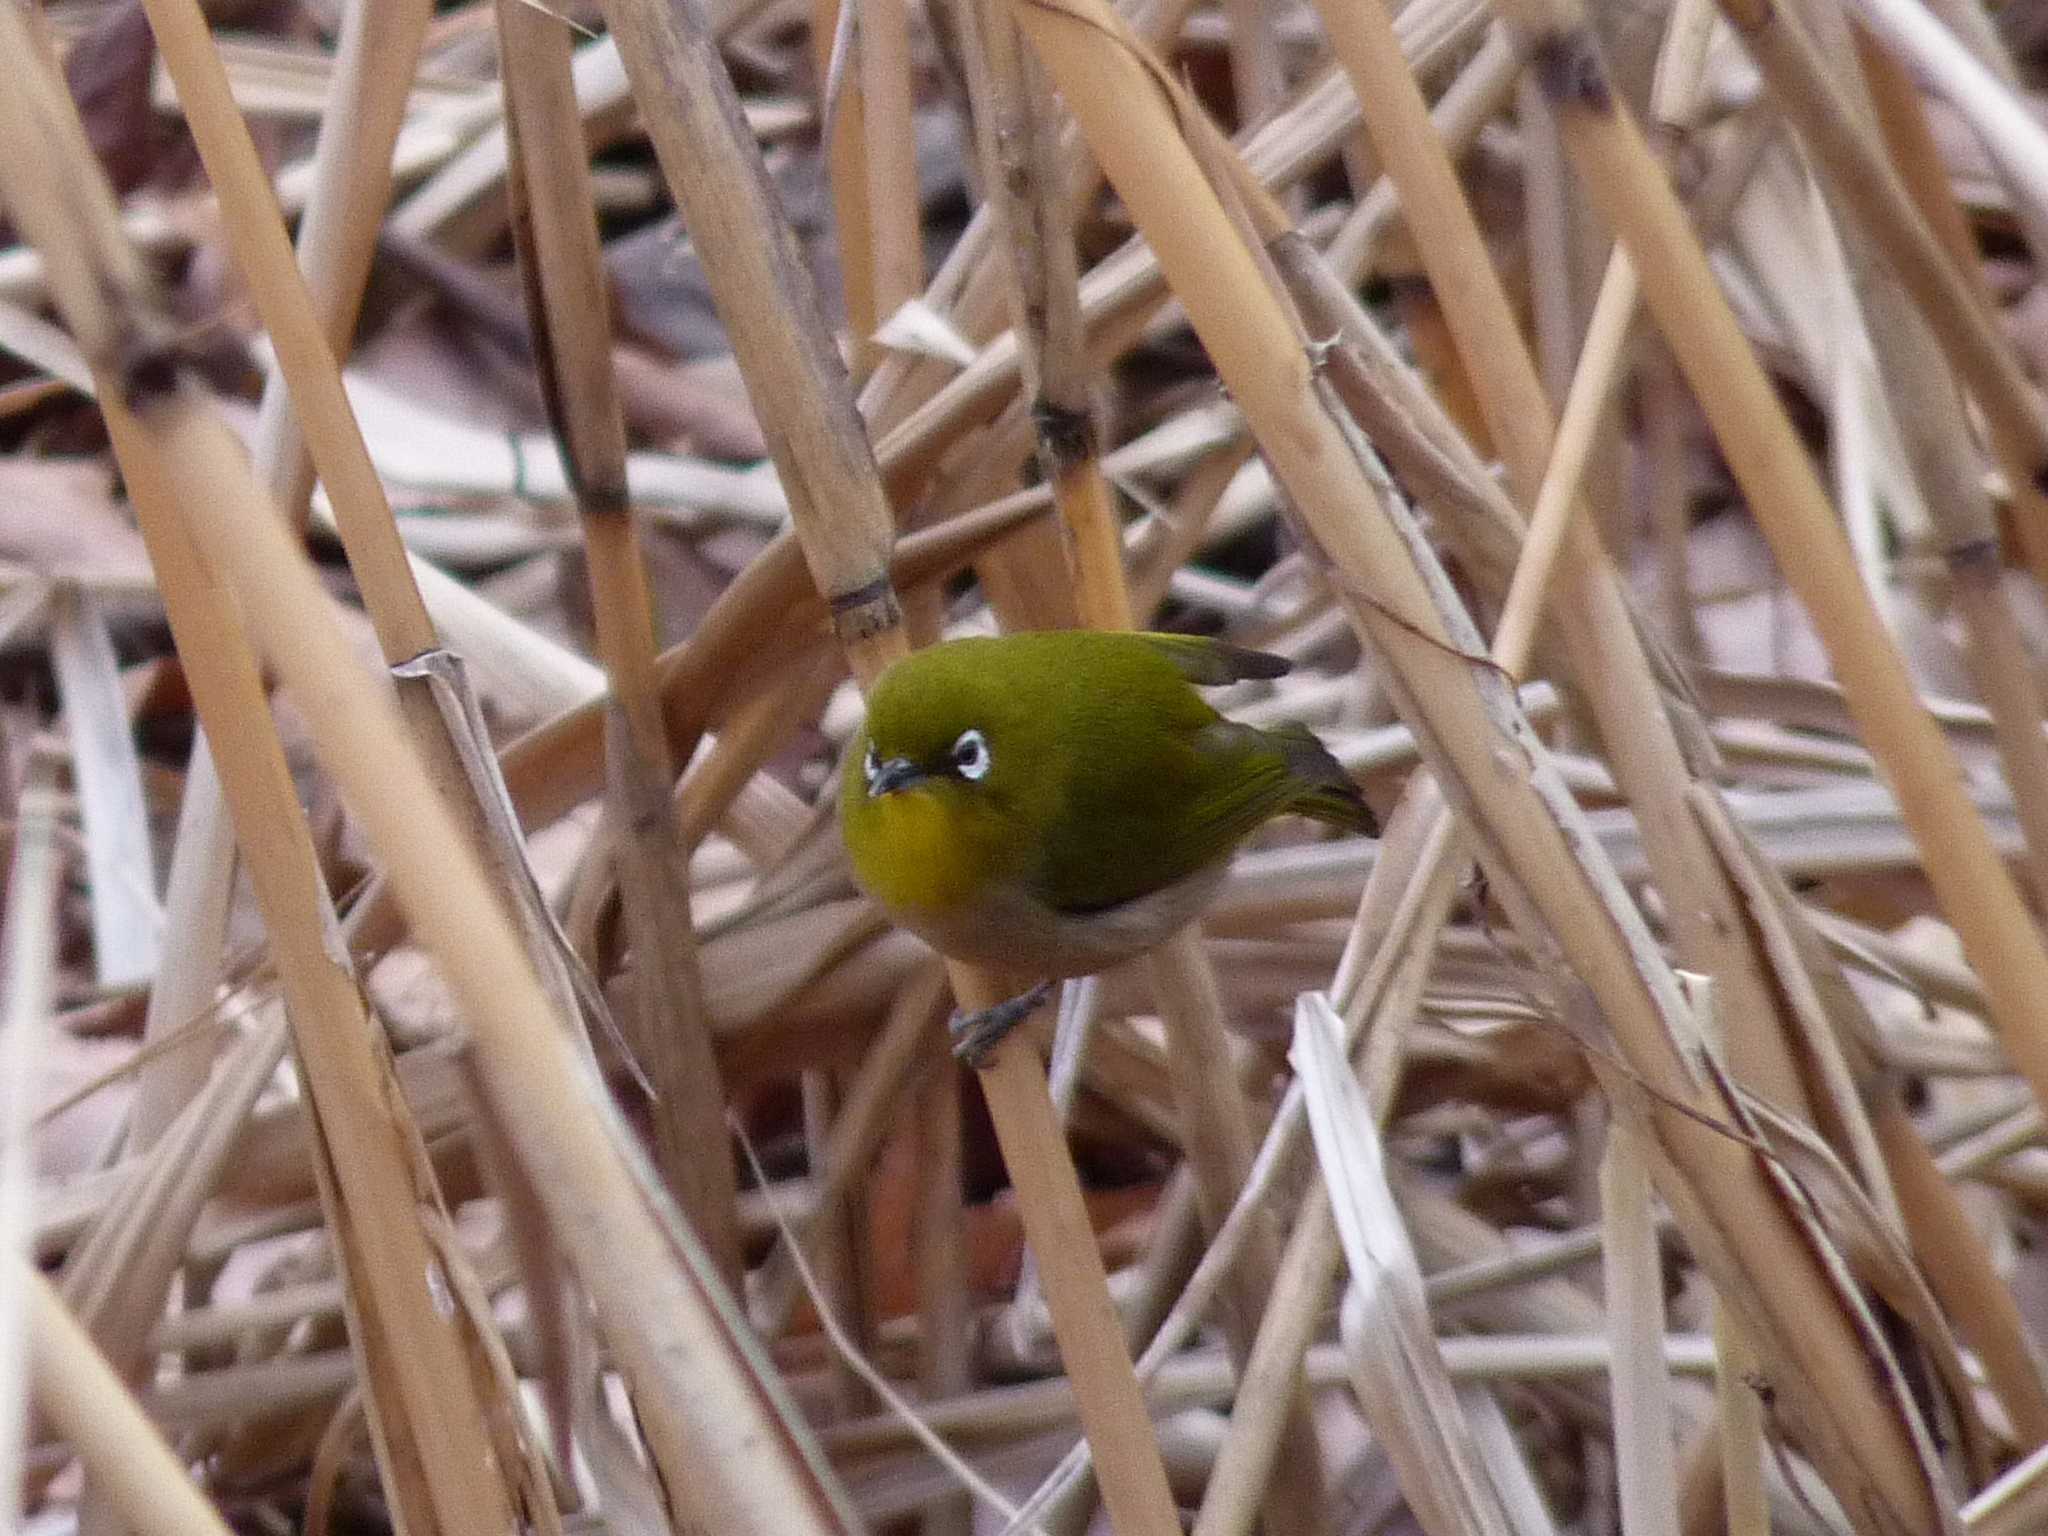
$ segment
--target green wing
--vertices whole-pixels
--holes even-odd
[[[1102,910],[1147,895],[1228,858],[1246,835],[1271,818],[1291,811],[1364,832],[1376,830],[1370,810],[1337,763],[1305,727],[1268,732],[1217,716],[1149,757],[1146,772],[1114,782],[1102,775],[1079,787],[1075,816],[1061,827],[1087,830],[1085,834],[1055,836],[1044,849],[1041,892],[1053,906],[1074,913]]]
[[[1266,819],[1289,811],[1372,836],[1378,833],[1377,819],[1351,779],[1312,731],[1297,723],[1263,731],[1221,718],[1200,734],[1199,750],[1224,762],[1233,793],[1217,798],[1218,821],[1233,843]],[[1139,636],[1167,657],[1184,679],[1197,686],[1216,686],[1247,679],[1270,679],[1288,674],[1294,664],[1287,658],[1205,637],[1149,633]]]

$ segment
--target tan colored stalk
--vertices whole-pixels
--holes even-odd
[[[1886,1086],[1871,1109],[1871,1120],[1920,1269],[1958,1330],[1975,1351],[1992,1388],[2011,1419],[2016,1440],[2025,1449],[2048,1443],[2048,1388],[2014,1296],[2001,1279],[1983,1237],[1910,1118],[1896,1088]]]
[[[1614,1405],[1614,1448],[1622,1527],[1634,1536],[1678,1536],[1677,1476],[1674,1455],[1674,1420],[1668,1376],[1658,1347],[1667,1330],[1663,1272],[1648,1168],[1629,1125],[1613,1122],[1598,1172],[1604,1236],[1602,1274],[1608,1336],[1613,1358],[1622,1365],[1609,1376]]]
[[[957,1072],[948,1070],[927,1078],[914,1111],[914,1147],[921,1176],[913,1229],[921,1354],[919,1384],[928,1402],[970,1391],[975,1381],[973,1296],[967,1271],[967,1219],[964,1201],[961,1083]],[[926,1511],[922,1536],[972,1536],[974,1510],[964,1495],[935,1501]],[[927,1036],[923,1051],[939,1056],[947,1049],[942,1026],[934,1023]],[[929,1007],[943,996],[935,974],[923,993]]]
[[[924,261],[923,214],[916,153],[917,139],[914,115],[914,76],[907,0],[859,0],[856,68],[860,71],[864,138],[862,161],[868,188],[871,249],[863,258],[870,267],[875,324],[882,324],[922,292]],[[875,349],[871,337],[856,332],[860,352],[869,359],[862,371],[872,368]]]
[[[1009,291],[995,233],[998,211],[985,199],[926,290],[924,300],[945,315],[955,331],[980,345],[991,341],[1000,330]],[[862,411],[880,437],[925,404],[951,380],[953,369],[930,360],[906,356],[887,360],[870,376],[862,393]],[[1077,137],[1066,141],[1052,186],[1063,190],[1068,209],[1082,208],[1100,187],[1100,174]],[[1168,0],[1150,9],[1141,27],[1152,41],[1177,34],[1195,0]],[[983,0],[950,0],[963,14]]]
[[[608,12],[667,181],[690,229],[761,419],[777,426],[770,443],[813,581],[828,603],[854,675],[864,688],[908,649],[887,565],[893,525],[870,448],[787,225],[769,200],[764,169],[697,6],[614,0]],[[1018,1031],[981,1069],[981,1082],[1042,1273],[1062,1352],[1075,1381],[1112,1519],[1126,1532],[1168,1536],[1178,1521],[1069,1154],[1026,1031]],[[992,1006],[1018,990],[1011,981],[951,966],[956,1001],[969,1012]]]
[[[1620,103],[1607,91],[1595,47],[1572,0],[1512,0],[1514,19],[1529,30],[1574,158],[1635,261],[1648,303],[1689,379],[1787,579],[1801,597],[1824,644],[1862,735],[1886,770],[1943,909],[1984,982],[2005,1048],[2016,1067],[2048,1101],[2048,1034],[2038,1026],[2037,1000],[2048,995],[2048,957],[1978,812],[1964,794],[1962,766],[1919,700],[1916,688],[1859,578],[1813,469],[1718,288],[1678,205]]]
[[[472,1027],[472,1047],[491,1100],[549,1211],[561,1244],[598,1306],[601,1323],[634,1392],[638,1416],[665,1488],[694,1517],[732,1529],[841,1530],[847,1519],[771,1375],[756,1357],[707,1256],[687,1228],[671,1222],[584,1062],[563,1032],[478,865],[406,748],[390,707],[353,666],[310,572],[249,504],[217,493],[218,511],[185,506],[218,569],[233,548],[235,593],[288,687],[302,700],[318,745],[376,846],[421,941],[442,961]],[[216,487],[238,487],[233,448],[217,428],[173,400],[153,405],[168,457],[204,468]]]
[[[443,795],[462,812],[522,923],[544,976],[565,1003],[572,989],[550,947],[552,932],[508,826],[502,824],[494,763],[477,727],[481,714],[467,694],[458,663],[443,651],[342,383],[327,325],[339,332],[352,317],[357,299],[341,292],[350,273],[331,274],[333,301],[325,317],[316,312],[277,212],[277,204],[245,124],[234,104],[222,63],[197,0],[158,0],[149,10],[150,23],[225,214],[228,240],[271,339],[316,467],[335,508],[337,526],[404,710]],[[266,469],[277,483],[296,485],[292,442],[280,432],[265,442]],[[372,195],[386,189],[389,181],[371,174],[352,184]]]
[[[1763,1470],[1768,1450],[1762,1405],[1752,1383],[1759,1367],[1733,1318],[1723,1309],[1717,1309],[1714,1322],[1717,1403],[1720,1417],[1712,1436],[1718,1453],[1722,1517],[1714,1526],[1728,1536],[1770,1536],[1770,1515]]]
[[[1383,1056],[1397,1039],[1405,987],[1420,985],[1406,956],[1427,954],[1456,897],[1456,836],[1449,810],[1429,779],[1418,777],[1391,820],[1358,914],[1346,960],[1368,955],[1366,976],[1352,984],[1342,966],[1335,987],[1352,1031],[1363,1031]],[[1578,500],[1576,491],[1619,357],[1632,297],[1625,262],[1617,262],[1611,271],[1567,406],[1559,448],[1537,498],[1537,512],[1497,631],[1495,658],[1511,674],[1526,669],[1540,613]],[[1335,1275],[1340,1251],[1328,1201],[1318,1193],[1303,1202],[1245,1378],[1262,1381],[1303,1356]],[[1277,1424],[1259,1425],[1240,1412],[1211,1484],[1229,1490],[1255,1483],[1261,1463],[1275,1453]],[[1299,237],[1288,236],[1275,248],[1283,274],[1298,285],[1308,314],[1337,321],[1313,273],[1297,260]],[[1244,1506],[1242,1502],[1206,1504],[1198,1529],[1206,1533],[1239,1529]],[[1342,345],[1329,355],[1331,376],[1341,397],[1349,399],[1350,354]],[[1291,1094],[1272,1134],[1298,1139],[1302,1128],[1299,1104]]]
[[[270,183],[232,97],[227,77],[197,0],[154,0],[146,7],[160,52],[178,88],[182,113],[198,144],[223,209],[226,235],[285,374],[320,477],[325,482],[386,659],[395,665],[434,649],[439,641],[414,583],[384,492],[344,392],[332,347],[310,300],[285,232]]]
[[[185,1468],[41,1274],[10,1253],[4,1262],[23,1274],[30,1305],[32,1382],[36,1401],[56,1429],[70,1441],[127,1526],[142,1536],[229,1536],[228,1525],[192,1481]]]
[[[881,413],[876,454],[893,495],[906,500],[918,493],[947,442],[998,414],[1017,387],[1019,359],[1013,335],[993,336],[975,365],[956,377],[950,364],[938,370],[927,397],[898,421],[893,413]],[[1306,88],[1290,111],[1244,135],[1245,155],[1257,174],[1279,186],[1292,185],[1333,152],[1356,127],[1358,110],[1339,81],[1326,78]],[[1097,345],[1104,325],[1128,323],[1133,313],[1145,313],[1164,300],[1155,258],[1136,242],[1091,270],[1081,282],[1082,312]],[[1436,63],[1475,38],[1486,12],[1465,0],[1430,1],[1405,8],[1396,26],[1404,50],[1421,63]],[[1474,89],[1450,91],[1444,102],[1453,141],[1463,146],[1493,110],[1475,111],[1475,105],[1496,99],[1517,66],[1508,47],[1488,44],[1460,78]],[[984,323],[993,330],[1002,299],[997,266],[988,266],[982,299],[991,317]],[[1177,28],[1182,0],[1158,7],[1145,23],[1148,38],[1169,25]],[[1369,223],[1378,228],[1390,217],[1395,203],[1384,180],[1367,200],[1378,213]]]
[[[1894,1376],[1871,1374],[1876,1338],[1862,1329],[1752,1155],[1718,1129],[1727,1106],[1690,1068],[1690,1022],[1672,979],[1548,760],[1516,715],[1498,672],[1471,662],[1477,642],[1444,591],[1441,574],[1413,529],[1397,523],[1321,393],[1298,330],[1279,306],[1180,137],[1192,113],[1109,12],[1080,0],[1020,0],[1018,15],[1162,264],[1223,379],[1318,542],[1355,622],[1389,664],[1389,688],[1457,802],[1498,895],[1535,952],[1570,956],[1556,983],[1604,1022],[1630,1074],[1649,1090],[1642,1118],[1662,1190],[1707,1270],[1785,1367],[1773,1383],[1802,1443],[1854,1508],[1924,1529],[1940,1508]]]
[[[360,669],[315,577],[255,488],[239,446],[184,383],[147,308],[112,318],[104,301],[142,294],[104,186],[91,173],[76,120],[50,90],[11,92],[2,107],[12,141],[80,147],[11,159],[4,179],[11,211],[66,275],[59,298],[97,369],[127,481],[151,529],[160,574],[215,743],[244,742],[248,774],[224,779],[246,826],[291,824],[271,807],[296,808],[296,792],[268,720],[255,658],[242,644],[222,575],[301,702],[320,749],[359,812],[425,942],[440,956],[475,1031],[471,1045],[483,1079],[597,1305],[635,1394],[650,1451],[672,1497],[722,1529],[831,1531],[850,1521],[730,1316],[708,1264],[630,1164],[631,1146],[562,1030],[470,847],[413,754],[391,703]],[[444,1262],[410,1223],[394,1219],[415,1200],[407,1167],[396,1200],[368,1190],[350,1205],[379,1226],[352,1291],[372,1299],[420,1293],[413,1311],[379,1308],[383,1328],[413,1316],[428,1319],[374,1361],[429,1402],[453,1398],[412,1426],[432,1450],[416,1458],[452,1528],[473,1530],[506,1500],[492,1467],[515,1468],[505,1451],[449,1447],[474,1416],[459,1406],[474,1382],[454,1335],[429,1291]],[[367,1057],[370,1034],[353,981],[335,962],[343,949],[316,920],[287,925],[272,917],[285,975],[306,994],[292,1003],[309,1067],[330,1055]],[[287,839],[251,869],[275,914],[312,901],[318,876],[287,880]],[[335,1159],[336,1181],[370,1179],[392,1143],[366,1126]],[[397,1093],[371,1084],[367,1092],[388,1118]],[[208,548],[202,558],[168,514],[176,511]],[[20,65],[32,58],[16,27],[8,55]],[[345,1114],[328,1131],[352,1128]]]
[[[1120,518],[1102,465],[1090,394],[1094,373],[1085,346],[1072,235],[1054,133],[1055,107],[1042,67],[1024,48],[1006,4],[977,5],[979,25],[969,29],[970,54],[978,43],[986,88],[977,104],[985,171],[1010,259],[1012,310],[1043,467],[1065,522],[1081,621],[1090,628],[1132,628]],[[1249,1106],[1240,1090],[1219,985],[1195,924],[1159,944],[1147,961],[1156,999],[1175,1042],[1167,1054],[1184,1154],[1195,1174],[1201,1215],[1213,1236],[1243,1187],[1257,1143]],[[1289,1395],[1280,1451],[1265,1506],[1275,1536],[1302,1536],[1326,1528],[1329,1499],[1315,1426],[1304,1390]],[[1278,1254],[1277,1233],[1265,1220],[1249,1238],[1229,1289],[1223,1318],[1238,1362],[1248,1359],[1258,1318],[1266,1307]]]
[[[745,1273],[736,1212],[736,1184],[697,956],[689,896],[688,855],[666,806],[674,774],[656,685],[654,617],[626,483],[626,439],[612,362],[607,279],[597,233],[588,162],[581,154],[538,153],[533,147],[576,142],[580,129],[570,65],[570,33],[555,17],[515,0],[496,7],[510,155],[514,232],[544,398],[582,518],[598,648],[610,681],[607,785],[623,911],[632,952],[633,991],[623,1024],[639,1067],[655,1090],[650,1114],[657,1167],[737,1295]]]
[[[0,182],[15,218],[70,269],[59,292],[65,316],[94,367],[131,494],[145,523],[167,607],[182,618],[191,685],[209,699],[208,723],[230,730],[215,742],[291,1007],[300,1064],[323,1134],[315,1148],[324,1204],[359,1307],[351,1333],[376,1390],[381,1461],[392,1496],[422,1530],[470,1529],[478,1519],[507,1530],[513,1522],[511,1493],[494,1471],[502,1460],[461,1339],[435,1301],[441,1262],[419,1216],[435,1202],[416,1128],[402,1111],[387,1056],[346,961],[293,784],[275,736],[252,726],[269,717],[255,667],[238,667],[219,590],[199,572],[183,539],[161,521],[172,506],[167,471],[120,404],[123,365],[134,388],[163,387],[173,375],[161,360],[156,317],[139,302],[144,291],[131,254],[120,244],[111,195],[94,171],[77,118],[42,68],[19,20],[0,19],[0,50],[15,62],[17,87],[6,110],[10,141],[29,147]]]
[[[867,73],[861,65],[863,7],[855,0],[810,0],[810,18],[814,68],[833,213],[833,226],[840,258],[842,293],[858,368],[865,373],[879,356],[872,338],[884,317],[877,304],[874,267],[874,217],[868,168],[865,90]]]

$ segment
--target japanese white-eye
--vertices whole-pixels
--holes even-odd
[[[1198,914],[1214,893],[1238,844],[1263,822],[1289,812],[1368,834],[1377,830],[1371,811],[1341,766],[1306,727],[1258,728],[1221,716],[1195,689],[1250,678],[1273,678],[1289,670],[1285,659],[1194,636],[1064,630],[956,640],[915,653],[888,668],[871,690],[865,724],[846,753],[840,810],[843,835],[859,880],[896,921],[949,957],[1054,979],[1093,973],[1154,947]]]

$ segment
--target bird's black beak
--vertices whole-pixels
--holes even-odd
[[[871,798],[879,798],[920,781],[927,776],[923,768],[909,759],[898,757],[883,761],[868,781],[868,788]]]

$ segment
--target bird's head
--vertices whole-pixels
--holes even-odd
[[[958,642],[915,654],[888,670],[871,693],[865,727],[850,745],[844,768],[841,814],[847,844],[862,881],[888,906],[940,910],[973,900],[985,882],[1015,872],[1030,853],[1034,810],[1053,777],[1034,734],[1030,681],[995,665],[975,642]]]

